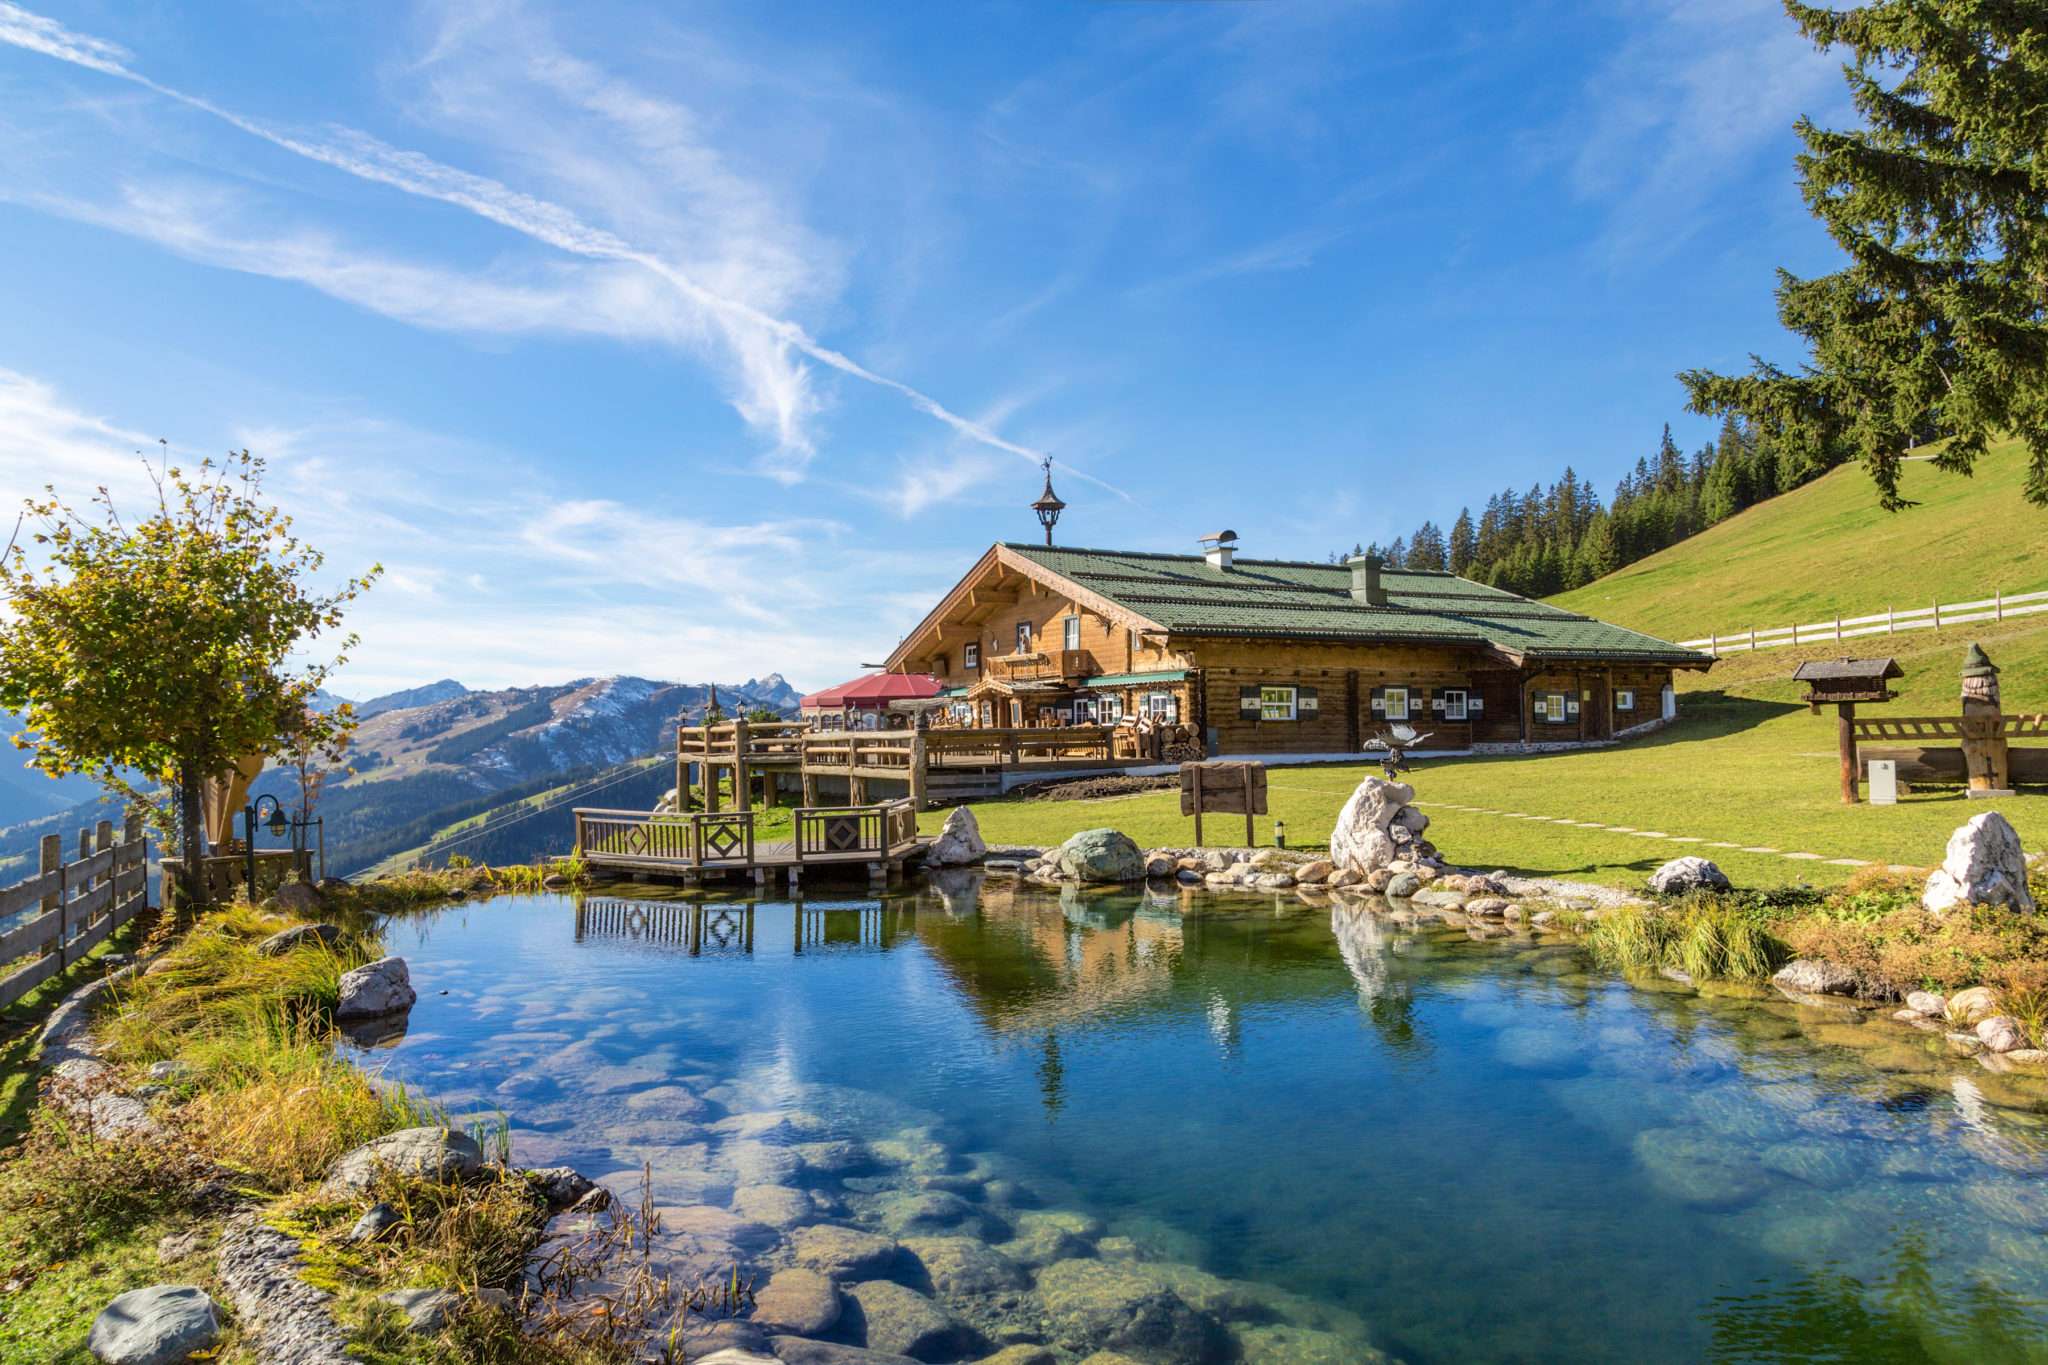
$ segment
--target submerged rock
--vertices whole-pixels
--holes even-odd
[[[1057,1262],[1042,1270],[1037,1286],[1054,1343],[1078,1354],[1108,1349],[1148,1362],[1208,1362],[1229,1360],[1235,1353],[1235,1342],[1214,1316],[1196,1309],[1174,1291],[1165,1288],[1138,1263],[1079,1259]]]
[[[2030,913],[2037,909],[2027,886],[2026,860],[2019,836],[2006,818],[1996,811],[1984,811],[1957,829],[1949,839],[1943,864],[1929,878],[1921,899],[1926,908],[1938,914],[1958,906],[1982,905],[2003,906]]]
[[[852,1301],[849,1312],[857,1311],[862,1338],[868,1347],[930,1362],[960,1361],[979,1355],[987,1344],[977,1331],[933,1300],[905,1286],[884,1279],[854,1284],[845,1292]]]
[[[840,1319],[842,1308],[839,1288],[829,1276],[802,1267],[793,1267],[776,1272],[756,1294],[752,1314],[752,1321],[774,1331],[809,1337],[821,1335],[830,1330]]]
[[[921,1262],[935,1291],[948,1299],[988,1296],[1029,1287],[1028,1275],[1014,1261],[974,1237],[940,1237],[906,1238],[903,1245]]]
[[[174,1365],[213,1345],[220,1333],[218,1314],[211,1297],[195,1286],[160,1285],[132,1290],[117,1297],[93,1319],[87,1343],[94,1357],[107,1365]]]
[[[793,1260],[797,1266],[818,1272],[839,1281],[855,1281],[886,1276],[895,1268],[901,1253],[900,1245],[891,1238],[840,1225],[819,1225],[798,1229],[792,1236]]]
[[[1679,1128],[1661,1127],[1648,1129],[1638,1134],[1633,1143],[1635,1155],[1659,1190],[1671,1198],[1698,1208],[1722,1209],[1738,1207],[1759,1198],[1770,1182],[1746,1159],[1740,1149],[1698,1133]]]

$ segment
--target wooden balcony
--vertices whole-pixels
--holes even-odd
[[[993,657],[986,661],[993,677],[1003,681],[1054,681],[1077,682],[1100,673],[1092,652],[1084,649],[1044,651]]]

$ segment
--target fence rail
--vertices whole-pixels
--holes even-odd
[[[1754,627],[1678,642],[1684,648],[1704,649],[1715,656],[1756,650],[1828,642],[1915,629],[1939,629],[1947,626],[2048,612],[2048,590],[2009,595],[1999,592],[1988,598],[1900,611],[1889,608],[1882,613],[1803,624],[1765,628]]]
[[[147,905],[146,843],[139,816],[129,816],[117,842],[111,821],[102,821],[92,830],[79,830],[76,859],[65,862],[62,836],[50,834],[41,841],[38,874],[0,889],[0,924],[27,914],[0,934],[0,1008],[15,1002],[35,986],[69,967]]]

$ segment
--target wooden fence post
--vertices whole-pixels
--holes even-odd
[[[39,872],[43,874],[55,873],[58,879],[55,889],[42,898],[39,909],[41,913],[60,912],[59,933],[54,945],[45,948],[44,957],[53,951],[61,953],[63,934],[62,908],[66,899],[66,891],[63,880],[64,865],[61,835],[52,833],[43,837],[39,846]]]
[[[1895,615],[1894,608],[1888,605],[1887,610],[1887,636],[1895,635]]]
[[[1750,652],[1754,652],[1757,648],[1755,628],[1753,624],[1748,630],[1748,639]]]
[[[2002,622],[2002,588],[1995,590],[1994,597],[1994,611],[1995,621]]]
[[[1933,619],[1933,628],[1938,631],[1941,628],[1940,605],[1937,599],[1932,605]]]
[[[909,779],[909,791],[913,810],[921,812],[925,809],[927,780],[926,763],[926,738],[921,734],[914,734],[911,745]]]

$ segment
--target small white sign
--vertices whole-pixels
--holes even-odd
[[[1898,799],[1897,786],[1897,762],[1891,759],[1874,759],[1868,763],[1869,800],[1871,804],[1896,804]]]

